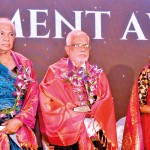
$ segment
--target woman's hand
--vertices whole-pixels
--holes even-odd
[[[143,113],[150,113],[150,106],[148,105],[144,105],[140,107],[140,112]]]
[[[2,125],[6,126],[2,131],[6,133],[7,134],[13,134],[17,132],[18,130],[23,124],[19,119],[13,118],[14,119],[10,119],[1,124]]]

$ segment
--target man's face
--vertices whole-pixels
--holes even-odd
[[[6,52],[11,50],[12,49],[15,37],[12,27],[12,25],[8,22],[9,23],[4,23],[0,22],[0,53]]]
[[[74,37],[71,42],[70,46],[67,46],[66,48],[66,52],[68,55],[70,59],[74,64],[75,62],[75,65],[79,66],[81,65],[88,60],[89,56],[90,47],[89,46],[89,41],[86,35],[82,34],[81,35]]]

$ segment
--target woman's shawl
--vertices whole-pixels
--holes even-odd
[[[37,149],[37,141],[35,136],[33,132],[30,128],[33,128],[35,124],[35,119],[38,103],[38,86],[33,69],[31,61],[26,58],[22,55],[18,53],[11,51],[12,55],[16,63],[17,67],[20,71],[22,68],[22,73],[27,67],[31,72],[30,71],[30,76],[33,80],[29,83],[27,91],[25,96],[23,105],[20,112],[14,117],[20,120],[23,124],[23,126],[17,131],[16,136],[19,143],[21,147],[24,147],[32,149]],[[5,133],[1,132],[0,133],[0,148],[5,149],[9,149],[9,142],[8,138]]]
[[[40,117],[40,127],[44,140],[53,145],[59,145],[66,146],[71,145],[79,141],[79,150],[93,150],[94,148],[91,140],[88,136],[84,123],[86,113],[81,113],[73,111],[73,108],[76,107],[75,102],[76,96],[73,92],[70,84],[64,82],[62,78],[62,74],[68,71],[68,58],[63,58],[55,64],[50,66],[40,86],[40,109],[39,113]],[[113,100],[110,91],[107,79],[103,71],[99,75],[98,81],[97,96],[97,100],[91,108],[91,110],[95,120],[97,121],[102,128],[108,140],[111,144],[111,148],[117,149],[116,126]]]
[[[137,80],[133,87],[131,96],[127,112],[125,125],[124,130],[122,145],[122,150],[144,150],[143,140],[142,129],[141,123],[140,112],[139,107],[140,109],[139,102],[138,93]]]

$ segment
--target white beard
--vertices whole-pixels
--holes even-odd
[[[84,57],[86,58],[76,58],[76,62],[80,65],[79,66],[86,62],[88,59],[89,58]]]

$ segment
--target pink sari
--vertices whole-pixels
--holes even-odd
[[[144,146],[146,149],[146,150],[150,150],[150,114],[142,114],[141,117],[141,121],[143,134]],[[149,105],[150,107],[150,87],[148,90],[149,95],[148,93],[147,100],[147,105]]]
[[[73,111],[73,108],[77,106],[75,104],[76,96],[73,92],[72,88],[70,84],[64,82],[61,77],[63,73],[68,71],[68,59],[62,59],[50,67],[49,67],[47,72],[40,86],[40,109],[39,113],[40,117],[40,127],[44,141],[53,145],[66,146],[72,145],[77,142],[79,143],[79,150],[94,150],[93,144],[87,133],[84,123],[84,118],[85,120],[86,113],[81,113]],[[115,116],[114,111],[114,105],[110,90],[107,79],[103,71],[99,76],[98,81],[97,95],[97,99],[91,109],[93,117],[98,123],[104,131],[109,143],[109,150],[117,149],[116,126]],[[91,67],[89,63],[87,67]]]
[[[16,63],[17,67],[21,67],[21,66],[26,68],[27,67],[31,69],[31,72],[30,77],[35,81],[30,83],[29,84],[26,95],[24,101],[24,103],[19,114],[18,114],[14,117],[22,121],[23,125],[17,132],[16,135],[18,141],[21,147],[31,148],[29,149],[34,150],[35,150],[38,148],[37,141],[35,135],[31,129],[32,128],[34,127],[35,123],[35,119],[38,103],[38,86],[37,82],[35,78],[35,75],[33,70],[31,61],[26,58],[20,54],[17,53],[12,51],[12,55]],[[7,136],[4,132],[0,132],[0,149],[4,149],[8,150],[10,149],[9,140]]]
[[[122,145],[122,150],[144,150],[143,136],[141,122],[140,110],[138,109],[140,108],[138,96],[138,92],[137,81],[133,87],[133,88],[129,104],[127,113],[125,126],[124,131]]]

